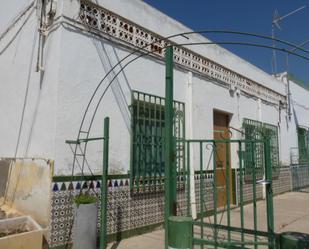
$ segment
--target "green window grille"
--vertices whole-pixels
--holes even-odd
[[[250,181],[252,180],[253,167],[255,167],[256,177],[258,179],[262,179],[264,174],[264,168],[263,149],[263,145],[259,143],[245,143],[245,149],[243,157],[244,162],[245,176],[245,180]],[[249,140],[261,140],[262,138],[262,132],[261,134],[262,127],[262,123],[257,121],[246,119],[244,119],[243,125],[243,129],[245,134],[245,138]]]
[[[297,128],[298,138],[298,144],[299,162],[300,164],[304,164],[308,163],[309,153],[308,147],[309,141],[309,132],[307,129],[300,127]]]
[[[272,174],[273,178],[278,178],[279,176],[280,171],[279,154],[279,148],[278,131],[278,127],[270,124],[264,123],[264,129],[263,129],[265,137],[268,137],[270,140],[270,153],[272,165]]]
[[[132,91],[132,97],[131,112],[132,116],[131,153],[131,167],[130,171],[131,183],[131,187],[138,187],[143,186],[156,185],[161,182],[163,183],[164,176],[165,156],[164,152],[165,130],[165,98],[136,91]],[[175,139],[184,139],[185,107],[184,103],[176,101],[174,101],[174,135]],[[180,172],[184,170],[184,148],[183,144],[177,142],[176,151],[176,155],[177,171]]]
[[[270,150],[272,165],[273,173],[273,177],[276,178],[278,177],[280,171],[279,158],[278,131],[277,127],[273,125],[253,120],[248,119],[244,119],[243,124],[243,128],[246,139],[251,140],[264,140],[267,136],[270,140]],[[243,155],[245,174],[245,180],[252,181],[252,174],[255,166],[256,177],[257,181],[263,179],[264,173],[264,148],[263,144],[259,143],[245,143],[245,151],[243,151]]]

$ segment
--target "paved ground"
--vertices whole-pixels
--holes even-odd
[[[309,191],[305,192],[292,192],[277,196],[274,199],[275,221],[275,230],[277,233],[287,231],[296,231],[305,233],[309,233]],[[113,243],[108,246],[108,249],[163,249],[164,239],[164,230],[159,230],[153,232],[124,240],[119,243]],[[259,230],[266,230],[266,206],[264,200],[257,203],[258,215],[258,226]],[[246,223],[245,224],[246,228],[253,228],[253,204],[245,206]],[[239,226],[240,216],[239,209],[233,209],[231,216],[232,226]],[[223,215],[223,225],[227,216]]]

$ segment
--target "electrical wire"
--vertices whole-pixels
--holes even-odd
[[[229,42],[205,42],[187,43],[182,43],[174,45],[169,45],[172,46],[177,47],[181,46],[185,46],[204,45],[240,45],[256,47],[262,48],[273,49],[278,51],[283,52],[294,55],[295,56],[309,61],[309,56],[302,55],[291,51],[284,48],[275,48],[271,46],[261,44],[245,42],[233,42],[227,41]]]
[[[252,46],[266,48],[275,49],[282,52],[288,52],[292,54],[300,57],[304,59],[308,60],[308,57],[300,55],[296,53],[287,50],[283,48],[274,48],[270,46],[258,44],[251,43],[247,42],[248,43],[234,42],[207,42],[201,43],[203,42],[199,43],[194,43],[172,44],[168,44],[164,48],[168,46],[181,46],[188,45],[186,46],[195,45],[220,44],[241,45]],[[131,60],[121,68],[121,69],[112,79],[105,89],[100,98],[96,106],[88,128],[87,135],[87,139],[93,123],[95,115],[98,109],[99,105],[111,84],[122,71],[131,63],[139,58],[150,54],[153,54],[157,51],[148,51],[148,52],[140,54],[135,58]],[[115,68],[119,65],[121,65],[122,60],[123,61],[130,56],[138,52],[143,52],[143,48],[134,51],[127,55],[112,68],[111,69],[100,82],[91,98],[91,99],[88,103],[87,107],[82,120],[81,126],[79,131],[83,130],[82,129],[82,126],[86,116],[86,114],[95,95],[98,89],[103,82],[107,77],[113,70]],[[280,41],[285,44],[288,44],[295,47],[298,47],[288,42],[277,39]],[[183,33],[181,34],[174,35],[167,37],[169,38],[163,38],[166,40],[176,36],[183,35]],[[262,38],[267,39],[272,39],[272,38],[265,36],[261,36]],[[75,157],[73,160],[73,166],[72,170],[74,173],[74,165]],[[146,47],[152,45],[150,44],[147,45],[143,47]],[[86,151],[84,151],[84,154],[86,154]],[[80,133],[79,133],[78,138],[79,140],[79,137]],[[261,35],[256,35],[259,36]]]
[[[99,88],[103,82],[114,69],[119,65],[121,66],[121,69],[116,73],[112,79],[108,84],[100,97],[98,102],[96,106],[88,128],[87,134],[87,138],[88,138],[90,130],[92,126],[94,119],[95,115],[102,100],[108,89],[114,81],[119,74],[129,65],[138,59],[149,54],[153,54],[157,51],[149,51],[145,53],[143,50],[152,44],[149,44],[139,49],[132,52],[119,61],[115,66],[113,66],[100,82],[96,88],[86,108],[81,124],[78,135],[77,142],[80,138],[80,134],[88,111],[92,101]],[[204,43],[187,43],[178,45],[176,44],[169,44],[164,47],[171,46],[176,46],[187,45],[185,46],[194,45],[198,45],[217,44],[244,45],[275,49],[269,46],[251,43],[222,42],[206,42]],[[139,52],[142,53],[136,57],[132,59],[124,65],[121,65],[121,63],[132,55]],[[75,154],[76,156],[77,144],[75,148],[73,163],[72,172],[72,178],[74,174],[75,159],[76,161]],[[297,55],[299,54],[292,54],[308,60],[308,57]],[[288,52],[281,48],[275,48],[282,52]],[[172,36],[163,39],[166,40],[170,38],[176,36]],[[72,231],[72,226],[70,229],[70,236]],[[84,156],[85,158],[86,151],[84,151]],[[176,35],[177,36],[180,34]]]
[[[32,72],[32,68],[34,57],[34,51],[36,43],[37,37],[37,28],[35,28],[31,53],[31,57],[30,57],[28,73],[27,78],[27,82],[25,92],[25,94],[22,107],[21,118],[19,126],[17,140],[14,155],[14,160],[11,161],[11,164],[9,170],[7,186],[5,191],[4,198],[2,205],[6,202],[8,195],[8,186],[11,180],[11,178],[13,163],[16,163],[16,158],[18,153],[19,145],[20,147],[20,142],[23,126],[25,114],[25,112],[27,104],[29,91],[31,78]],[[12,201],[14,201],[17,188],[18,184],[18,180],[20,176],[21,172],[22,169],[20,169],[19,173],[14,190],[13,189]]]
[[[121,69],[114,77],[109,83],[105,89],[95,109],[95,114],[96,112],[100,103],[106,92],[115,79],[119,74],[121,72],[131,63],[136,60],[143,56],[144,56],[155,53],[157,51],[153,51],[144,53],[144,49],[151,45],[152,44],[149,44],[144,47],[140,49],[136,50],[125,57],[116,64],[105,76],[97,87],[95,91],[93,96],[95,95],[98,89],[103,82],[109,74],[110,73],[119,65],[121,66],[121,62],[122,62],[127,58],[132,55],[136,53],[141,52],[142,54],[131,60],[121,68]],[[263,45],[246,43],[224,42],[210,42],[207,44],[223,44],[238,45],[257,46],[267,48],[274,48],[267,46]],[[184,44],[171,44],[168,46],[194,45],[205,45],[208,43],[195,43],[197,44],[191,43],[186,43]],[[163,40],[169,39],[180,35],[197,33],[199,32],[187,32],[185,33],[179,34],[167,37],[162,39]],[[93,116],[91,120],[90,127],[89,125],[88,135],[91,128],[93,122],[94,116]],[[307,60],[308,60],[308,57],[302,56],[295,53],[296,54],[292,53],[295,55]],[[286,50],[281,48],[282,49],[276,49],[283,52],[290,52]],[[89,104],[86,109],[85,113],[87,113],[88,109],[90,106]],[[206,32],[208,31],[202,31],[204,32],[202,33]],[[234,32],[237,33],[241,33],[239,32]],[[277,41],[280,42],[280,40]],[[307,52],[309,51],[304,51]]]
[[[178,45],[173,43],[168,40],[174,37],[181,36],[185,37],[184,34],[191,34],[198,33],[198,34],[215,32],[213,33],[228,33],[258,37],[263,39],[274,40],[274,39],[278,42],[287,45],[303,50],[307,52],[307,51],[292,43],[279,39],[268,36],[251,33],[245,32],[218,30],[202,30],[200,31],[194,31],[186,32],[169,36],[141,47],[135,50],[126,56],[122,59],[115,65],[110,70],[100,82],[97,86],[92,95],[84,112],[84,113],[77,138],[77,141],[80,137],[81,132],[86,133],[86,137],[88,138],[90,130],[98,106],[96,108],[87,131],[82,131],[83,125],[89,109],[93,99],[101,85],[111,72],[118,66],[126,59],[132,55],[140,52],[145,52],[145,48],[157,42],[166,41],[170,42],[170,45]],[[64,16],[64,18],[74,23],[79,24],[84,24],[71,18]],[[76,28],[83,29],[72,24],[67,22],[62,21],[61,24],[65,23]],[[92,27],[88,27],[87,31],[98,36],[98,34],[91,31]],[[75,156],[74,156],[73,160],[72,175],[74,172]],[[152,54],[157,51],[152,51],[144,54],[145,55]],[[87,146],[85,146],[84,154],[86,154],[86,150]],[[76,155],[77,147],[75,147],[75,153]],[[106,94],[104,90],[103,95]],[[101,98],[98,103],[99,105]],[[108,36],[112,37],[111,35]],[[280,49],[283,50],[285,49]]]
[[[99,88],[103,82],[112,71],[119,65],[121,66],[121,62],[122,62],[129,57],[134,54],[140,52],[144,52],[144,49],[154,43],[151,43],[130,53],[122,59],[113,67],[110,70],[100,82],[97,86],[92,96],[89,101],[85,111],[83,117],[79,131],[77,141],[80,137],[80,133],[82,129],[86,116],[93,99]],[[249,33],[233,31],[208,31],[202,30],[204,31],[191,32],[187,32],[170,36],[162,39],[161,41],[169,39],[173,37],[182,36],[185,34],[201,33],[210,32],[229,32],[235,34],[245,35],[259,37],[265,39],[269,39],[271,40],[276,39],[276,41],[280,42],[287,45],[298,48],[296,45],[279,39],[261,35]],[[115,76],[107,86],[104,91],[99,100],[95,108],[95,110],[90,122],[87,132],[87,139],[94,119],[95,114],[97,111],[99,105],[107,90],[111,84],[121,71],[123,71],[126,66],[137,59],[143,56],[155,53],[156,51],[149,52],[143,53],[127,63]],[[253,46],[257,46],[274,49],[272,47],[264,45],[248,43],[223,42],[226,44],[242,45]],[[284,52],[291,52],[281,48],[275,48],[278,50]],[[75,155],[74,157],[72,171],[72,176],[74,173]],[[293,54],[302,58],[307,59],[307,57],[296,54]],[[195,44],[186,43],[185,45],[198,45],[197,43]],[[177,44],[171,44],[168,46],[177,46]],[[209,42],[210,45],[215,43]],[[203,43],[199,43],[200,46]],[[83,152],[86,154],[86,151]],[[206,44],[208,43],[204,43],[204,45]],[[77,146],[75,150],[76,152]]]
[[[10,31],[24,15],[34,6],[35,1],[33,1],[27,6],[26,7],[26,8],[20,12],[19,13],[13,20],[11,24],[6,28],[4,32],[1,33],[0,37],[0,41],[4,38],[6,34],[10,32]]]
[[[8,42],[0,52],[0,54],[1,56],[12,43],[16,38],[26,24],[27,23],[34,12],[34,8],[33,7],[31,11],[22,24],[18,29],[11,39]]]

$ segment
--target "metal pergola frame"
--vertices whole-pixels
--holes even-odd
[[[239,45],[273,49],[273,47],[261,44],[245,42],[209,42],[189,43],[175,44],[167,39],[169,39],[190,34],[223,33],[243,35],[271,40],[275,40],[281,43],[298,49],[309,54],[309,51],[289,42],[267,36],[250,33],[233,31],[213,30],[205,30],[199,31],[186,32],[174,35],[172,35],[162,39],[162,41],[167,41],[170,43],[165,47],[166,51],[165,57],[166,59],[166,99],[165,112],[166,132],[165,136],[166,140],[165,151],[166,158],[165,177],[166,177],[165,184],[165,245],[168,249],[168,242],[169,234],[167,224],[168,218],[176,214],[176,176],[177,174],[174,166],[175,164],[175,152],[173,142],[173,47],[181,46],[225,44],[226,45]],[[89,135],[97,110],[105,94],[111,85],[121,72],[130,64],[142,57],[155,53],[155,51],[146,52],[145,49],[154,43],[150,43],[129,54],[122,59],[115,65],[111,69],[104,77],[97,86],[86,107],[78,133],[77,138],[74,142],[68,140],[68,143],[75,144],[72,173],[72,178],[74,175],[74,168],[76,161],[78,144],[83,143],[85,144],[82,161],[82,170],[84,166],[87,147],[87,142],[92,140]],[[87,130],[83,130],[84,123],[91,104],[100,87],[104,81],[119,65],[121,68],[114,76],[105,89],[99,99],[96,105]],[[106,248],[106,228],[102,222],[101,224],[101,236],[100,249]],[[278,51],[285,52],[309,61],[309,57],[291,51],[284,48],[274,48]],[[124,65],[120,64],[135,53],[140,53],[137,57],[133,58]],[[107,172],[105,168],[102,175],[102,180],[104,183],[107,179]],[[102,197],[102,204],[107,205],[107,192],[103,194],[106,198]],[[103,164],[103,165],[107,165],[108,155]],[[86,138],[81,138],[81,134],[86,134]],[[269,227],[274,226],[269,223]]]

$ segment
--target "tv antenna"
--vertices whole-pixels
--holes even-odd
[[[306,8],[306,6],[302,6],[302,7],[296,9],[292,11],[285,15],[281,16],[280,16],[278,11],[276,8],[273,15],[272,28],[272,38],[274,39],[275,37],[275,28],[277,28],[280,30],[282,30],[280,23],[286,18]],[[276,76],[277,70],[277,66],[276,51],[277,50],[273,49],[272,58],[272,73],[275,77]],[[272,45],[274,49],[276,46],[276,44],[274,40],[273,41],[273,43]]]

